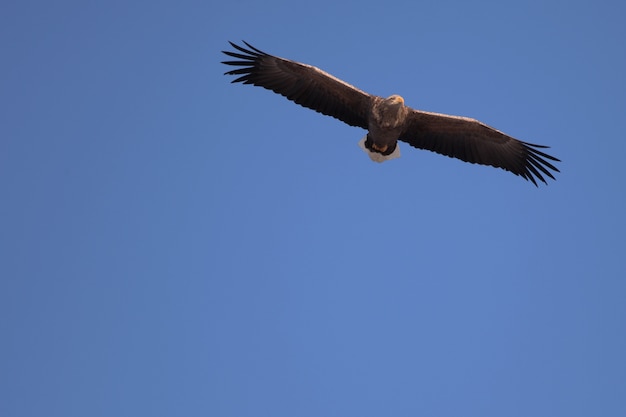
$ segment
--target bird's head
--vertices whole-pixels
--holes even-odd
[[[399,105],[403,106],[404,104],[404,100],[401,96],[397,95],[394,94],[385,99],[389,104],[394,105]]]
[[[376,102],[372,110],[372,115],[380,127],[386,129],[393,129],[404,123],[409,109],[404,105],[404,101],[402,97],[398,95],[393,95]]]

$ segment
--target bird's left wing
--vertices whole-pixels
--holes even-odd
[[[550,170],[560,172],[550,161],[560,162],[558,159],[539,150],[548,147],[520,141],[482,123],[475,119],[421,111],[410,109],[405,130],[401,135],[399,139],[417,148],[428,150],[462,160],[467,162],[493,166],[504,169],[531,181],[537,186],[536,179],[546,182],[543,175],[555,179]]]
[[[338,119],[350,125],[367,129],[367,116],[372,96],[345,82],[313,66],[308,65],[270,55],[255,48],[244,42],[248,49],[230,42],[231,46],[240,52],[222,51],[226,55],[239,59],[235,61],[223,61],[224,64],[239,67],[224,74],[240,76],[231,82],[239,82],[263,87],[281,95],[296,103],[321,113]]]

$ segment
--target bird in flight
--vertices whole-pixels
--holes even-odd
[[[537,187],[537,179],[547,184],[544,176],[555,179],[551,171],[560,172],[552,163],[560,160],[540,150],[548,147],[518,140],[475,119],[423,111],[406,106],[401,95],[392,95],[386,98],[369,94],[313,66],[267,54],[244,41],[245,47],[229,42],[236,51],[222,51],[225,55],[238,59],[221,62],[227,65],[237,67],[224,74],[238,76],[232,83],[250,84],[268,89],[300,105],[340,120],[349,125],[365,129],[369,131],[358,144],[376,163],[400,157],[398,140],[417,148],[431,151],[468,162],[501,168],[532,182]]]

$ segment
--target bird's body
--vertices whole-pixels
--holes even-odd
[[[469,162],[502,168],[531,181],[537,186],[536,179],[546,182],[543,175],[555,179],[549,170],[558,171],[549,161],[560,161],[538,149],[547,147],[519,141],[474,119],[415,110],[405,105],[402,97],[395,95],[385,98],[368,94],[349,84],[315,67],[267,54],[244,42],[249,49],[230,43],[239,52],[223,51],[226,55],[239,59],[238,61],[225,61],[224,64],[239,67],[225,73],[229,75],[240,75],[233,81],[264,87],[284,96],[298,104],[338,119],[352,126],[364,128],[369,132],[359,143],[373,161],[382,162],[399,156],[398,140],[403,141],[414,147],[428,150]]]
[[[408,110],[404,104],[404,100],[399,95],[393,95],[386,99],[382,99],[377,96],[372,102],[368,124],[367,147],[379,152],[384,155],[393,151],[397,144],[398,139],[403,132]]]

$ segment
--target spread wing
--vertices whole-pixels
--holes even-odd
[[[259,50],[244,42],[249,49],[229,42],[239,52],[221,51],[225,54],[238,60],[234,61],[223,61],[227,65],[238,67],[224,74],[240,76],[231,82],[239,82],[263,87],[281,95],[298,104],[324,114],[338,119],[350,125],[367,129],[368,125],[367,120],[369,105],[372,96],[341,80],[313,66],[308,65],[270,55]]]
[[[467,162],[493,166],[504,169],[531,181],[537,186],[536,178],[546,183],[543,175],[555,179],[550,170],[560,172],[550,161],[561,162],[557,159],[539,150],[548,147],[523,142],[513,138],[474,119],[421,111],[410,109],[405,130],[401,135],[399,139],[417,148],[428,150],[462,160]]]

